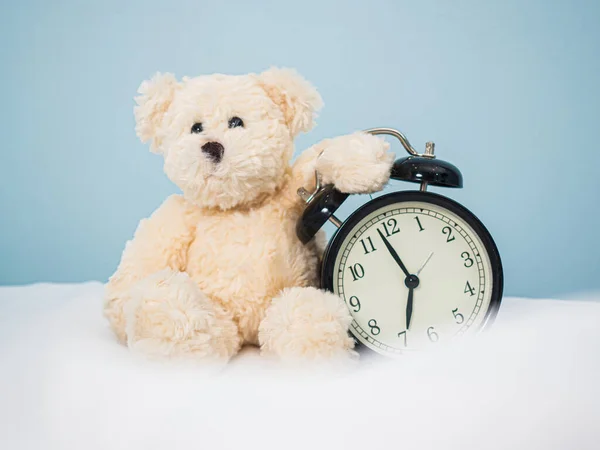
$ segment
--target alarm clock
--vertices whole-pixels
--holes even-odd
[[[412,350],[421,350],[483,329],[493,322],[501,302],[503,286],[503,273],[500,255],[492,237],[480,220],[466,208],[450,198],[426,191],[429,185],[460,189],[463,184],[462,174],[454,165],[436,158],[433,143],[428,141],[424,154],[418,153],[402,133],[392,128],[376,128],[365,131],[375,135],[390,135],[397,138],[409,155],[394,161],[390,179],[420,183],[420,190],[394,192],[374,198],[354,211],[344,222],[333,214],[349,195],[341,192],[332,185],[322,185],[316,172],[316,190],[311,193],[302,188],[297,193],[306,201],[306,207],[297,224],[297,235],[303,243],[309,242],[328,220],[338,228],[327,245],[321,264],[321,287],[335,293],[343,299],[353,319],[349,330],[357,342],[382,355],[393,356]]]

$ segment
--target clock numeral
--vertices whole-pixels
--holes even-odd
[[[475,295],[475,290],[470,284],[467,280],[465,288],[464,293],[469,293],[471,297]]]
[[[419,227],[419,232],[424,231],[424,228],[423,228],[419,218],[420,217],[416,216],[413,218],[416,220]]]
[[[473,266],[474,262],[469,253],[465,251],[466,252],[461,253],[461,258],[463,258],[465,260],[464,265],[465,267],[469,268]]]
[[[380,334],[381,330],[379,326],[377,326],[377,322],[375,319],[371,319],[370,321],[369,319],[368,326],[369,326],[371,330],[371,334],[375,336]]]
[[[439,335],[435,332],[434,327],[429,327],[427,330],[427,334],[430,341],[433,342],[437,342],[439,339]]]
[[[365,239],[361,239],[360,241],[364,249],[365,253],[365,254],[369,254],[371,252],[376,251],[376,249],[371,239],[371,237],[367,237],[365,243]]]
[[[353,265],[355,266],[350,266],[349,269],[350,270],[353,277],[353,281],[357,281],[359,279],[364,277],[364,269],[360,263],[357,263]]]
[[[407,347],[407,344],[406,331],[402,331],[404,332],[398,333],[398,337],[403,337],[404,347]]]
[[[442,228],[442,232],[444,235],[448,235],[446,241],[447,243],[451,242],[455,240],[455,237],[451,235],[453,230],[448,226],[446,226]]]
[[[458,313],[458,308],[456,308],[452,310],[452,312],[457,324],[462,324],[464,321],[464,316],[460,313]]]
[[[384,230],[386,234],[386,237],[390,237],[390,236],[399,232],[400,232],[400,229],[398,228],[396,219],[392,218],[389,218],[386,225],[385,221],[383,224]],[[388,226],[390,227],[391,231],[392,232],[389,231]]]
[[[349,299],[349,303],[352,307],[356,308],[354,310],[354,312],[359,312],[361,308],[361,304],[359,299],[355,296],[351,296]],[[354,298],[354,303],[353,301]]]

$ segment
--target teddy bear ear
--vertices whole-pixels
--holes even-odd
[[[258,80],[269,96],[282,110],[287,124],[293,136],[295,136],[300,132],[306,132],[312,129],[315,123],[316,113],[323,105],[322,99],[315,87],[314,87],[294,70],[281,68],[272,68],[258,75]]]
[[[134,109],[136,124],[136,133],[143,143],[151,140],[151,150],[159,153],[162,140],[160,130],[163,119],[172,101],[179,84],[173,74],[167,73],[165,74],[157,73],[149,80],[144,81],[137,90],[140,95],[135,98],[137,105]]]

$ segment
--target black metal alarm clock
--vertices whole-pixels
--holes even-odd
[[[428,185],[456,188],[462,187],[462,175],[456,166],[435,158],[433,143],[427,142],[425,153],[419,154],[401,132],[390,128],[374,128],[366,131],[376,135],[386,134],[398,138],[410,156],[395,160],[390,179],[420,183],[420,190],[394,192],[373,199],[359,208],[343,222],[333,215],[348,196],[331,185],[322,186],[317,173],[317,187],[312,194],[301,188],[298,193],[308,204],[297,224],[297,236],[306,244],[328,220],[338,228],[329,242],[322,261],[321,277],[322,287],[335,293],[343,298],[353,318],[350,330],[356,340],[377,353],[392,356],[408,350],[422,349],[440,342],[480,330],[492,323],[500,305],[503,287],[503,272],[499,252],[489,232],[478,218],[466,208],[445,196],[427,192]]]

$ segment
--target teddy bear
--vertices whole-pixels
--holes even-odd
[[[245,345],[259,346],[262,355],[282,360],[321,360],[331,358],[352,358],[354,342],[348,333],[351,317],[342,298],[320,289],[318,269],[324,246],[322,234],[304,246],[296,236],[296,224],[306,203],[297,195],[298,188],[314,189],[316,170],[324,183],[333,184],[344,193],[368,193],[381,190],[389,179],[394,156],[383,139],[363,132],[327,139],[305,150],[292,164],[295,137],[314,128],[316,114],[323,103],[318,91],[293,69],[272,68],[260,74],[232,75],[217,74],[177,79],[171,74],[158,74],[140,85],[134,110],[138,137],[164,158],[164,172],[182,193],[170,196],[149,218],[141,220],[131,240],[127,242],[117,269],[106,285],[104,312],[118,339],[132,350],[150,357],[191,359],[198,361],[227,361]]]

